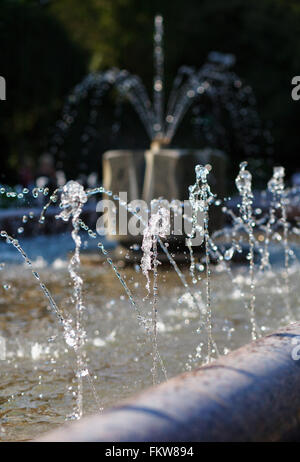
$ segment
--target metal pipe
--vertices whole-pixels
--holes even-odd
[[[147,390],[100,415],[91,416],[40,437],[38,441],[87,441],[120,442],[164,442],[275,441],[296,439],[300,434],[300,361],[295,360],[300,349],[300,323],[296,322],[281,330],[249,344],[212,363],[191,372],[185,373],[155,387]]]

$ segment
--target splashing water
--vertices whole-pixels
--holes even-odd
[[[80,256],[81,238],[79,234],[80,225],[79,220],[83,207],[88,199],[84,189],[80,184],[74,181],[69,181],[63,188],[61,196],[61,200],[60,207],[62,211],[57,217],[65,221],[72,220],[73,229],[72,232],[72,237],[75,244],[75,250],[68,267],[71,278],[73,281],[74,291],[73,293],[75,302],[76,318],[76,337],[74,340],[77,359],[77,369],[76,373],[78,382],[77,399],[76,409],[71,418],[80,419],[83,413],[83,404],[82,400],[83,392],[83,376],[88,375],[88,371],[85,367],[83,348],[86,334],[82,324],[82,317],[84,309],[82,298],[82,289],[83,281],[78,272],[80,265]]]
[[[145,338],[152,341],[152,363],[151,372],[153,384],[158,382],[158,364],[166,378],[166,370],[162,359],[167,360],[168,372],[173,374],[176,354],[188,355],[188,363],[197,365],[213,360],[214,353],[218,354],[216,341],[221,352],[226,353],[236,344],[231,340],[241,328],[241,338],[246,339],[245,333],[250,332],[252,338],[269,331],[273,324],[274,311],[271,295],[278,299],[278,292],[284,296],[289,321],[296,318],[298,298],[293,286],[297,287],[297,277],[296,255],[290,240],[291,230],[295,236],[299,236],[299,224],[291,226],[289,216],[290,192],[284,183],[284,168],[276,168],[267,188],[272,197],[264,216],[254,204],[254,195],[252,189],[252,175],[243,162],[235,183],[241,198],[236,211],[230,209],[225,200],[216,197],[211,191],[209,183],[209,166],[196,166],[196,183],[189,188],[192,217],[186,217],[180,212],[184,220],[190,220],[193,229],[187,237],[189,243],[198,231],[203,238],[200,250],[193,248],[193,256],[185,258],[189,266],[187,273],[176,260],[175,252],[169,250],[165,237],[170,233],[166,226],[168,212],[161,206],[161,199],[156,201],[156,210],[145,225],[142,246],[141,277],[146,277],[146,287],[152,308],[151,321],[143,311],[144,307],[139,301],[143,295],[135,293],[139,270],[128,273],[127,268],[122,272],[102,242],[98,242],[98,247],[127,297],[140,325],[146,334]],[[92,242],[97,236],[96,232],[85,224],[81,217],[82,211],[89,198],[96,194],[106,192],[103,187],[86,190],[78,183],[71,181],[59,190],[49,194],[50,204],[60,204],[59,219],[72,222],[72,236],[75,247],[68,269],[73,283],[74,316],[67,315],[57,303],[37,271],[18,241],[5,231],[1,231],[1,237],[19,252],[39,285],[61,326],[66,344],[76,353],[76,407],[71,417],[80,418],[83,411],[83,379],[86,375],[90,379],[90,366],[86,351],[92,341],[83,322],[83,314],[91,314],[84,306],[82,294],[83,280],[80,275],[82,236],[86,235]],[[163,268],[158,272],[160,258],[159,246],[174,269],[173,273],[182,284],[182,290],[178,287],[158,291],[158,275],[163,285],[168,272]],[[221,206],[229,221],[225,227],[212,233],[209,232],[211,208]],[[7,276],[9,268],[1,266],[1,276],[5,275],[2,297],[9,304],[13,303],[10,295],[14,289],[14,279]],[[33,341],[29,349],[32,361],[41,361],[46,350],[39,342]],[[201,336],[185,336],[186,347],[176,344],[177,338],[189,326]],[[279,262],[274,262],[274,241],[279,248],[283,262],[283,288],[280,280]],[[236,272],[231,262],[238,254],[242,259],[244,251],[247,255],[244,262],[249,264],[239,266]],[[103,348],[105,341],[97,335],[94,345]],[[48,203],[43,209],[43,225],[47,224]],[[24,228],[31,222],[28,212],[24,221],[22,212],[21,220]],[[241,309],[245,302],[250,316],[250,321]],[[118,325],[117,311],[111,314],[114,324]],[[22,344],[18,349],[19,359],[25,355]],[[27,195],[37,199],[40,193],[28,191]],[[0,330],[1,346],[5,340],[5,331]],[[277,323],[286,322],[276,311]],[[88,285],[87,297],[92,297],[92,286]],[[236,306],[236,312],[225,315],[232,306]],[[188,367],[185,359],[181,358],[181,368]],[[263,272],[263,278],[256,277],[256,269]],[[174,316],[174,324],[168,324],[168,316]],[[295,306],[294,317],[289,311],[290,306]],[[196,357],[190,354],[196,343]],[[173,354],[167,354],[167,345],[171,351],[174,342]],[[126,334],[128,343],[133,344],[131,336]],[[218,284],[224,272],[224,285]],[[127,343],[124,343],[123,354],[127,354]],[[192,281],[191,288],[188,281],[190,273]],[[207,338],[207,352],[203,349]],[[205,290],[201,291],[202,281],[205,285]],[[199,214],[205,217],[199,222]],[[138,212],[130,211],[139,218]],[[143,352],[144,360],[149,353]],[[6,424],[1,421],[1,425],[6,429]],[[7,347],[5,355],[11,353]],[[158,331],[160,351],[158,351]],[[108,366],[104,363],[102,371]],[[122,370],[120,361],[117,366]],[[108,290],[111,297],[111,285]],[[117,196],[110,192],[117,201]],[[133,355],[131,350],[127,356]]]
[[[152,339],[153,349],[152,353],[153,357],[152,376],[153,380],[153,384],[157,384],[157,369],[158,355],[157,332],[157,317],[158,309],[157,305],[158,299],[158,263],[159,265],[157,246],[158,238],[165,238],[169,233],[169,212],[164,208],[158,206],[158,211],[151,215],[148,226],[144,229],[142,246],[143,254],[141,261],[141,265],[142,271],[147,280],[146,288],[150,296],[150,282],[149,271],[153,271],[153,289],[152,312]],[[153,206],[154,202],[153,200],[150,205]]]
[[[154,123],[153,128],[156,133],[155,138],[162,140],[164,135],[163,134],[163,122],[164,101],[163,97],[164,93],[164,64],[163,39],[163,18],[160,14],[155,17],[154,24],[155,28],[154,35],[154,53],[155,73],[153,85],[154,116]]]
[[[25,262],[26,266],[28,266],[34,277],[38,282],[40,287],[46,298],[49,301],[51,308],[54,312],[60,324],[63,328],[63,333],[65,341],[75,352],[77,355],[78,348],[78,344],[75,331],[72,326],[72,320],[68,317],[64,316],[62,312],[54,300],[49,290],[42,281],[38,272],[33,269],[32,263],[17,240],[8,235],[6,231],[1,231],[0,236],[6,239],[6,243],[12,245],[21,255]],[[91,378],[81,356],[80,366],[82,366],[80,370],[86,372],[80,376],[88,375],[88,376],[93,393],[98,406],[99,411],[101,411],[97,394]],[[80,396],[77,397],[77,409],[72,418],[80,418],[82,414],[78,413],[82,410],[82,390],[80,386],[79,392],[81,392]],[[78,377],[77,372],[76,375]]]
[[[189,187],[189,198],[192,209],[192,230],[187,241],[191,259],[190,271],[192,276],[193,282],[196,284],[197,280],[195,277],[195,262],[192,249],[192,239],[195,238],[196,230],[198,223],[198,211],[203,215],[204,230],[203,228],[205,255],[206,277],[206,327],[208,336],[207,349],[207,362],[210,362],[212,358],[212,353],[216,352],[218,355],[218,349],[212,337],[212,325],[211,302],[211,292],[210,281],[211,277],[210,262],[210,255],[209,244],[210,240],[208,224],[209,226],[209,205],[214,196],[207,181],[207,177],[211,169],[210,165],[203,166],[198,164],[195,168],[196,178],[196,183],[192,186]]]
[[[148,226],[146,226],[143,232],[143,241],[142,246],[143,254],[141,262],[141,267],[144,274],[147,280],[146,288],[150,295],[150,282],[149,271],[153,270],[155,265],[157,268],[157,252],[155,254],[155,247],[157,251],[157,246],[158,237],[165,238],[169,233],[169,213],[166,209],[162,207],[158,207],[158,211],[152,214],[150,218]],[[151,208],[156,202],[154,199],[151,203]]]
[[[284,265],[284,270],[283,274],[285,291],[285,304],[289,320],[293,320],[294,319],[291,308],[290,301],[289,265],[291,250],[288,243],[289,224],[287,220],[287,213],[286,208],[287,200],[285,197],[285,183],[284,185],[285,169],[282,167],[274,167],[273,175],[268,184],[268,189],[272,194],[272,200],[269,213],[270,217],[267,226],[267,232],[266,247],[269,243],[270,239],[270,227],[276,222],[275,216],[277,209],[281,214],[281,218],[279,222],[283,229],[283,236],[284,258],[285,258]],[[266,249],[266,259],[269,264],[269,253]]]
[[[254,231],[253,231],[255,224],[253,218],[252,205],[253,201],[252,186],[252,176],[250,172],[246,170],[247,162],[242,162],[240,165],[240,170],[236,180],[236,186],[242,198],[242,201],[240,211],[241,218],[247,230],[249,239],[249,252],[247,257],[249,261],[250,287],[250,294],[249,309],[251,318],[252,332],[252,339],[255,340],[258,335],[258,329],[255,317],[255,287],[254,264],[254,248],[255,244]]]

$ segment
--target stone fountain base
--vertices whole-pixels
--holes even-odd
[[[222,198],[226,195],[226,176],[227,156],[219,150],[208,148],[200,150],[184,149],[167,149],[157,148],[148,151],[138,150],[134,151],[124,150],[107,151],[103,157],[103,186],[115,194],[126,192],[128,202],[138,199],[142,199],[149,205],[152,199],[164,198],[169,201],[176,199],[182,201],[189,198],[188,186],[195,183],[195,165],[200,164],[210,164],[212,168],[209,178],[212,191]],[[119,242],[123,245],[128,246],[141,242],[141,236],[120,233],[118,220],[119,214],[109,214],[109,223],[116,222],[116,234],[109,231],[107,239]],[[223,223],[222,212],[217,208],[212,208],[210,216],[210,224],[212,229],[219,229]],[[186,241],[183,235],[181,241]]]

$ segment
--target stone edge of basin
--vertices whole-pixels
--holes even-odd
[[[146,390],[99,415],[85,417],[81,421],[69,424],[43,435],[34,441],[103,442],[221,442],[278,441],[294,439],[300,428],[300,361],[292,360],[293,338],[300,336],[300,321],[246,345],[215,361],[196,370],[184,373],[157,386]]]

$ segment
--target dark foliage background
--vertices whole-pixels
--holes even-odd
[[[179,66],[184,64],[201,67],[210,50],[234,53],[237,59],[235,71],[252,86],[257,97],[258,107],[264,126],[269,127],[274,138],[273,163],[281,163],[287,167],[289,173],[300,167],[299,156],[300,139],[298,131],[300,117],[300,103],[291,99],[291,78],[300,74],[300,2],[296,0],[159,0],[0,0],[0,75],[5,77],[7,84],[7,102],[0,101],[1,182],[19,182],[18,172],[22,164],[31,160],[34,167],[40,155],[49,149],[49,139],[56,121],[59,117],[65,96],[88,72],[105,69],[112,66],[126,69],[141,76],[150,93],[153,74],[152,48],[153,18],[158,11],[164,15],[166,61],[165,66],[167,82],[171,82]],[[144,131],[132,111],[128,113],[123,130],[118,139],[111,134],[110,126],[114,116],[110,102],[106,101],[103,109],[107,111],[106,129],[99,133],[91,148],[89,156],[83,160],[79,140],[81,128],[84,124],[86,108],[82,107],[82,116],[68,138],[63,161],[59,166],[64,168],[69,178],[81,172],[100,171],[100,155],[105,149],[113,147],[146,147],[149,143]],[[190,138],[184,133],[173,141],[181,146],[189,146]],[[262,161],[262,167],[269,168],[268,154],[262,148],[258,156]],[[241,157],[241,152],[229,152],[235,168]]]

